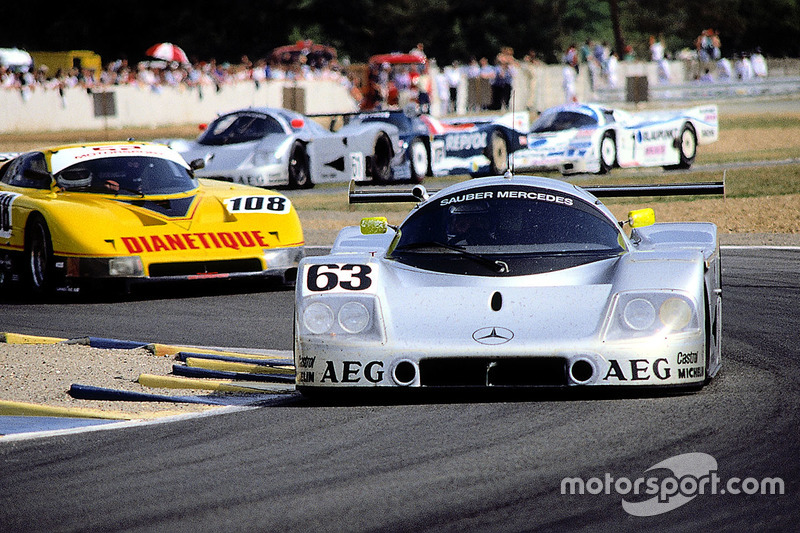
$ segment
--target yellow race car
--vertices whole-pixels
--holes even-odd
[[[34,295],[56,290],[78,291],[96,282],[115,282],[124,290],[139,281],[245,277],[277,277],[289,286],[294,283],[298,263],[304,254],[304,240],[300,221],[290,199],[276,192],[247,186],[194,178],[193,172],[203,166],[202,159],[188,163],[175,151],[161,144],[132,141],[67,145],[5,157],[0,167],[0,283],[19,279]]]

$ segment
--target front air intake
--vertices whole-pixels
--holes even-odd
[[[488,386],[507,387],[533,387],[564,386],[568,384],[566,359],[556,357],[537,357],[535,358],[507,358],[503,359],[481,358],[462,358],[422,359],[419,364],[421,386],[434,387],[484,387]]]
[[[257,259],[253,258],[251,259],[223,260],[219,261],[207,261],[164,263],[159,263],[151,264],[149,268],[149,273],[150,277],[188,276],[196,276],[201,275],[258,272],[263,270],[262,263]]]

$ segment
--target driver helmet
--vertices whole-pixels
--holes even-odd
[[[65,189],[74,188],[88,187],[91,185],[92,175],[89,169],[81,167],[73,168],[75,167],[62,170],[56,177],[56,181],[59,186]]]
[[[484,201],[454,204],[448,207],[447,232],[447,239],[449,244],[458,245],[465,245],[488,244],[494,232],[494,225],[488,203]]]

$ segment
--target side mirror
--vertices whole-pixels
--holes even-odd
[[[194,171],[202,169],[205,167],[206,163],[205,159],[201,158],[200,158],[192,160],[189,164],[189,165],[192,171]]]
[[[631,228],[635,228],[649,226],[655,224],[655,214],[653,208],[644,208],[646,209],[633,210],[628,213],[628,222]]]
[[[389,225],[388,224],[388,220],[384,217],[366,217],[361,220],[360,225],[360,229],[362,234],[366,235],[383,234],[387,233]]]

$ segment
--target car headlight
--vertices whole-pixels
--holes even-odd
[[[118,257],[108,259],[108,275],[112,277],[137,277],[143,275],[143,266],[141,258],[138,256],[130,256],[126,257]]]
[[[322,334],[328,332],[334,324],[334,314],[332,310],[328,305],[316,301],[304,309],[302,316],[303,320],[303,324],[308,331],[314,334]]]
[[[300,247],[296,247],[292,248],[264,249],[263,255],[268,268],[272,269],[297,267],[299,262],[304,256],[304,248]]]
[[[343,338],[375,341],[383,339],[382,321],[379,314],[379,307],[374,297],[356,297],[349,295],[332,296],[309,298],[298,304],[298,318],[299,334],[304,337],[323,336],[327,339],[336,338]]]
[[[686,301],[680,298],[669,298],[662,303],[659,312],[659,319],[663,325],[672,331],[679,331],[687,327],[690,323],[692,319],[692,309]]]
[[[612,308],[605,334],[605,338],[609,340],[643,337],[653,335],[663,335],[698,331],[700,323],[696,306],[693,300],[684,294],[673,291],[653,291],[649,292],[625,292],[618,294]]]
[[[351,301],[346,303],[339,309],[338,316],[338,321],[343,330],[349,333],[360,333],[368,326],[370,319],[369,313],[365,306],[359,302],[355,302]]]
[[[275,152],[271,152],[255,151],[252,157],[252,166],[258,167],[280,163],[281,159]]]

